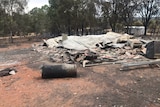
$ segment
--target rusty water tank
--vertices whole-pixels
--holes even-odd
[[[42,69],[41,67],[42,71],[42,78],[44,79],[55,78],[59,78],[72,77],[76,77],[77,75],[77,66],[74,64],[61,64],[57,65],[48,64],[44,65],[43,65]]]

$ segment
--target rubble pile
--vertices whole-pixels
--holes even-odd
[[[63,36],[54,38],[46,40],[43,40],[44,43],[40,45],[36,46],[36,45],[33,46],[34,50],[43,54],[47,55],[50,60],[50,61],[58,63],[66,63],[70,64],[77,63],[83,64],[84,61],[87,61],[87,63],[96,63],[111,62],[122,61],[139,60],[143,60],[146,58],[142,55],[145,53],[141,50],[144,50],[144,47],[146,44],[145,40],[138,39],[133,36],[126,34],[121,34],[110,32],[106,33],[108,34],[98,35],[76,36],[67,36],[69,37]]]

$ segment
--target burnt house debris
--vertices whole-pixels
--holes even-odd
[[[64,37],[67,39],[62,39],[64,38],[63,36],[49,39],[47,40],[43,40],[43,44],[35,46],[33,46],[34,50],[43,54],[47,55],[50,61],[56,63],[76,64],[80,64],[84,67],[98,65],[112,63],[110,64],[118,63],[122,64],[126,63],[131,62],[152,61],[154,57],[155,58],[158,58],[160,55],[160,43],[159,41],[143,40],[145,39],[135,37],[131,35],[125,34],[121,34],[112,32],[108,32],[107,34],[100,35],[96,35],[76,36],[72,36]]]
[[[17,71],[15,69],[11,68],[5,68],[7,69],[0,70],[0,77],[12,75],[15,75]]]

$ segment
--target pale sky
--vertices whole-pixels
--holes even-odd
[[[28,7],[27,5],[26,12],[27,12],[31,10],[35,7],[39,7],[39,9],[42,5],[43,6],[47,4],[48,6],[48,3],[49,5],[48,0],[29,0],[28,3]]]

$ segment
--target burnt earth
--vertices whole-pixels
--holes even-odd
[[[2,48],[0,50],[0,65],[1,63],[0,69],[8,67],[13,67],[18,71],[16,75],[7,76],[3,77],[0,77],[0,107],[160,107],[160,72],[158,68],[150,68],[136,69],[128,71],[120,71],[120,65],[107,65],[84,68],[83,69],[80,65],[77,70],[78,74],[78,78],[71,78],[49,79],[45,80],[41,79],[41,73],[39,67],[43,64],[46,57],[39,53],[32,51],[30,44],[20,45],[22,46],[14,46]],[[14,61],[18,62],[13,64]]]

